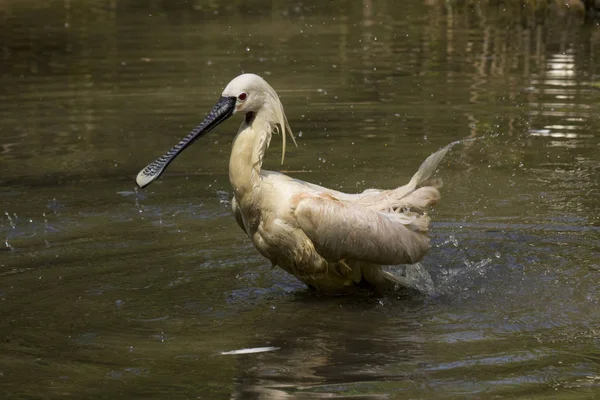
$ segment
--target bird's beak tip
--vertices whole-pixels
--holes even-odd
[[[137,176],[136,179],[136,183],[138,187],[142,189],[149,185],[152,181],[153,177],[147,175],[142,171],[140,171]]]

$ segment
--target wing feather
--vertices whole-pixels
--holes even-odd
[[[426,253],[429,247],[429,239],[425,233],[430,219],[425,215],[397,213],[399,214],[389,214],[368,209],[361,205],[343,201],[323,194],[311,194],[298,199],[294,208],[294,215],[299,226],[313,243],[318,253],[329,261],[338,261],[344,259],[363,261],[384,265],[401,264],[411,264],[419,261]]]

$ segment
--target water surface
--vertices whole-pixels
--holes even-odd
[[[447,1],[210,2],[122,1],[4,1],[0,6],[0,391],[3,398],[99,398],[310,399],[327,397],[368,399],[441,398],[593,398],[600,395],[600,129],[599,119],[600,28],[577,13],[553,8],[537,9]],[[135,189],[134,177],[143,166],[172,146],[205,116],[228,81],[243,71],[264,76],[279,92],[300,146],[289,150],[281,166],[279,137],[274,137],[265,167],[343,191],[403,185],[426,156],[451,141],[469,137],[481,139],[453,149],[437,173],[444,181],[443,198],[432,215],[432,249],[422,263],[435,280],[435,293],[417,299],[320,297],[261,257],[230,215],[227,159],[238,121],[228,121],[181,155],[161,179],[142,192]],[[221,352],[271,346],[271,351],[228,356]]]

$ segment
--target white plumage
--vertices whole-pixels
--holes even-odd
[[[382,269],[383,265],[413,264],[422,259],[429,248],[427,208],[440,198],[438,182],[426,183],[442,158],[454,143],[443,148],[426,159],[407,185],[391,190],[370,189],[358,194],[347,194],[296,179],[277,172],[262,170],[262,161],[273,131],[280,131],[283,139],[283,159],[286,135],[293,137],[280,100],[273,88],[262,78],[253,74],[243,74],[232,80],[224,90],[220,100],[203,123],[171,150],[140,172],[137,179],[138,184],[143,187],[159,176],[167,165],[187,146],[222,121],[235,113],[244,113],[245,117],[234,140],[229,165],[229,176],[234,195],[232,205],[235,219],[262,255],[312,288],[327,293],[348,293],[364,288],[380,292],[394,288],[411,285],[401,275],[391,274]]]

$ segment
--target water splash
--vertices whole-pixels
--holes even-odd
[[[61,206],[58,203],[56,199],[57,198],[53,198],[51,202],[48,203],[48,208],[52,211],[55,216],[59,216],[60,214],[60,210]]]
[[[8,212],[5,212],[6,217],[9,223],[10,228],[5,238],[5,239],[4,243],[6,248],[11,251],[14,251],[14,247],[9,243],[9,239],[11,239],[16,228],[16,214],[14,214],[15,218],[15,221]]]
[[[6,237],[4,243],[6,248],[11,251],[14,251],[14,247],[12,247],[8,241],[8,237]]]
[[[137,210],[139,214],[141,214],[145,211],[143,206],[140,204],[140,200],[143,200],[147,197],[142,193],[140,192],[138,187],[136,186],[131,190],[121,191],[115,192],[119,195],[125,197],[133,197],[134,201],[134,205]]]
[[[478,261],[471,261],[467,259],[463,260],[464,267],[461,268],[447,269],[442,270],[438,282],[436,290],[437,295],[451,294],[470,286],[478,279],[485,277],[492,264],[492,258],[485,258]]]
[[[5,212],[5,214],[8,220],[10,225],[13,230],[16,228],[17,217],[16,213],[13,213],[14,217],[14,220],[11,216],[9,212]]]
[[[42,214],[44,221],[44,230],[43,239],[46,246],[46,247],[50,247],[50,244],[48,240],[47,239],[49,227],[47,216],[45,212],[42,212]]]
[[[425,267],[422,266],[420,262],[412,265],[407,265],[405,269],[405,276],[413,285],[415,289],[422,293],[427,294],[433,294],[435,291],[435,285],[432,279],[430,274]]]
[[[140,214],[144,213],[143,212],[143,209],[139,201],[140,197],[142,196],[139,192],[138,187],[136,187],[134,188],[135,196],[134,195],[135,202],[135,206]]]
[[[227,206],[230,206],[231,202],[229,199],[229,193],[226,191],[221,190],[217,190],[217,197],[219,198],[220,204]]]
[[[459,246],[459,242],[458,241],[455,237],[454,235],[450,235],[449,238],[440,244],[435,247],[441,247],[451,244],[455,247],[457,247]]]

